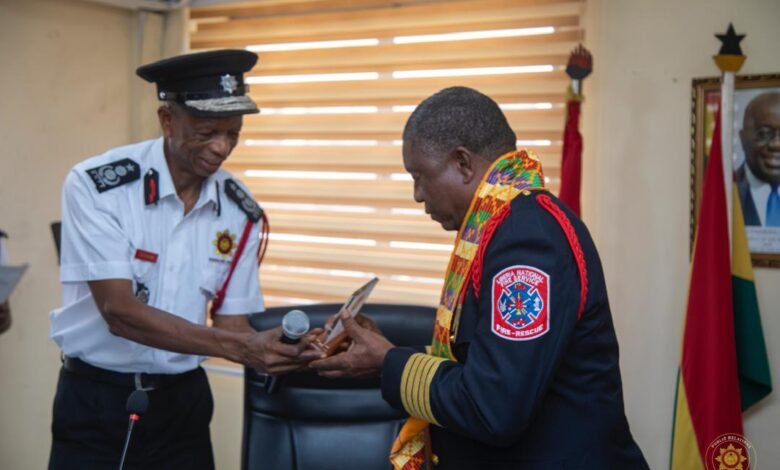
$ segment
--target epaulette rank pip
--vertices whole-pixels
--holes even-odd
[[[225,192],[229,199],[238,205],[239,207],[247,216],[252,222],[257,223],[260,219],[262,215],[262,210],[252,197],[248,194],[232,179],[227,179],[224,184]]]
[[[134,181],[140,178],[140,168],[138,164],[129,158],[126,158],[94,168],[85,171],[93,181],[98,192],[101,193]]]

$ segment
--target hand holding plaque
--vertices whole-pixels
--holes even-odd
[[[340,320],[350,340],[347,347],[339,345],[329,351],[330,356],[325,357],[325,353],[320,353],[319,358],[312,358],[309,367],[315,370],[320,376],[328,378],[364,378],[380,376],[386,353],[395,346],[378,331],[375,324],[367,317],[359,314],[353,318],[345,309],[339,313]]]
[[[352,293],[345,303],[340,312],[335,315],[325,326],[324,331],[310,344],[326,356],[332,355],[345,346],[348,336],[341,321],[341,312],[345,312],[353,318],[357,315],[375,286],[380,280],[375,277]]]

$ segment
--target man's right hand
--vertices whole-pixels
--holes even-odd
[[[277,375],[291,372],[305,367],[309,362],[299,358],[300,354],[308,345],[310,338],[304,338],[297,344],[286,344],[281,341],[282,333],[282,326],[273,329],[251,333],[246,345],[246,351],[243,362],[246,366],[254,368],[273,375]]]

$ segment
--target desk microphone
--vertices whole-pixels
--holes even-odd
[[[296,344],[300,342],[301,338],[307,334],[310,328],[310,321],[308,315],[304,312],[300,310],[292,310],[285,314],[282,320],[282,335],[280,341],[286,344]],[[269,395],[274,392],[278,384],[279,377],[270,375],[266,383],[266,391]]]
[[[137,389],[132,392],[127,400],[126,409],[129,414],[129,426],[119,466],[119,470],[123,470],[124,463],[133,429],[136,422],[140,419],[140,415],[146,412],[148,408],[149,401],[147,393],[143,390],[139,390]]]

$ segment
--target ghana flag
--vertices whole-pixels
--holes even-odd
[[[747,450],[718,444],[720,437],[725,435],[744,436],[741,411],[772,391],[744,226],[738,197],[734,197],[734,261],[729,260],[729,240],[726,195],[724,185],[720,131],[720,113],[718,113],[710,157],[706,168],[700,213],[695,238],[683,338],[682,353],[678,376],[671,460],[672,470],[685,470],[718,468],[726,457],[737,458],[736,463],[748,468],[740,459],[749,457]]]

